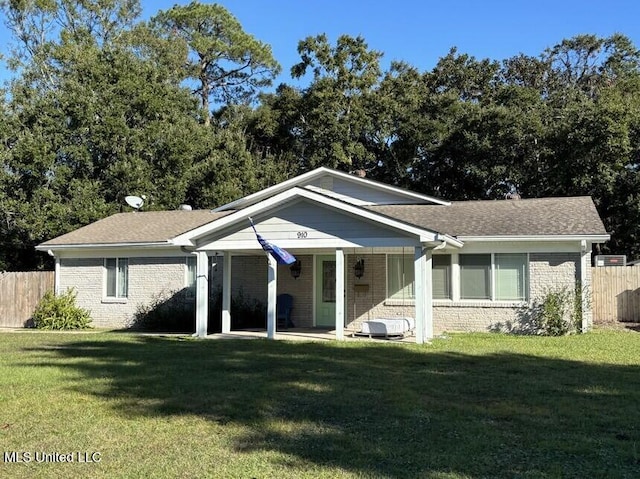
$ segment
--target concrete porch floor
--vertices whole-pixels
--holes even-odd
[[[314,328],[289,328],[289,329],[276,332],[276,340],[302,341],[332,341],[336,340],[335,330],[320,329]],[[216,333],[207,335],[205,339],[252,339],[267,338],[267,332],[263,329],[249,329],[245,330],[238,330],[227,333]],[[353,331],[349,330],[344,331],[345,341],[389,341],[398,342],[415,343],[415,336],[407,336],[403,338],[395,337],[386,338],[382,336],[370,338],[367,336],[353,336]]]

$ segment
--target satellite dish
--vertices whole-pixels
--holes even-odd
[[[144,202],[143,198],[136,196],[126,196],[125,199],[126,203],[133,208],[137,210],[138,210],[142,207]]]

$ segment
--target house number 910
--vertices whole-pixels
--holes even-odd
[[[298,239],[302,239],[307,238],[308,234],[308,232],[306,231],[298,231],[297,233],[297,237]]]

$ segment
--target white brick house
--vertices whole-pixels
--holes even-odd
[[[332,327],[340,340],[346,332],[359,330],[364,322],[380,318],[408,317],[415,319],[416,339],[419,343],[441,331],[508,329],[518,321],[518,311],[553,286],[573,286],[578,282],[589,291],[592,244],[605,242],[609,237],[590,197],[574,197],[516,200],[449,202],[322,167],[213,210],[119,213],[39,245],[37,249],[50,252],[56,258],[56,291],[76,287],[79,305],[90,310],[97,326],[122,327],[138,308],[162,292],[180,290],[195,283],[196,335],[207,334],[209,293],[215,285],[222,290],[221,330],[227,333],[231,328],[230,307],[232,295],[240,291],[267,304],[267,335],[276,336],[276,296],[284,292],[294,296],[293,321],[298,327]],[[287,266],[279,266],[264,254],[247,219],[251,217],[264,238],[295,255],[302,265],[299,278],[293,279]],[[583,330],[591,327],[591,314],[587,300],[583,314]],[[356,264],[362,267],[356,276]]]

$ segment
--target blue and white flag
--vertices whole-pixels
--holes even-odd
[[[296,260],[296,258],[285,250],[280,248],[264,239],[259,233],[258,235],[252,220],[249,216],[249,221],[263,250],[269,254],[271,254],[278,264],[283,264],[288,265],[294,263]]]

